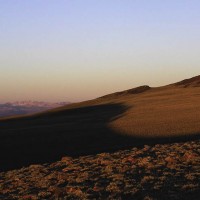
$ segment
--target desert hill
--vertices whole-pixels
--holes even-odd
[[[34,163],[39,163],[50,162],[58,160],[65,155],[76,156],[99,153],[107,151],[112,151],[129,147],[150,144],[168,142],[198,138],[200,131],[200,75],[177,83],[161,87],[153,88],[148,86],[144,86],[108,95],[92,100],[84,102],[72,104],[37,114],[26,116],[4,118],[0,120],[0,152],[3,163],[0,170],[5,170],[20,167]]]

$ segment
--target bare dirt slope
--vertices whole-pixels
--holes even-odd
[[[116,93],[81,103],[73,104],[42,113],[34,115],[1,119],[0,122],[0,155],[3,161],[1,165],[1,170],[6,170],[24,166],[34,163],[42,163],[55,161],[65,155],[76,156],[99,153],[101,152],[117,150],[124,148],[146,144],[169,142],[177,140],[198,138],[200,131],[200,75],[177,83],[162,87],[156,88],[152,88],[148,86],[143,86],[125,91]]]

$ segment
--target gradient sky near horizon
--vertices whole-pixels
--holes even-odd
[[[54,101],[80,101],[98,97],[102,95],[143,85],[160,86],[174,82],[200,74],[200,0],[169,0],[165,1],[155,0],[60,0],[35,0],[31,1],[19,0],[0,0],[0,102],[27,100]]]

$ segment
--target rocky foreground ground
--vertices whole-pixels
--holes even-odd
[[[74,159],[69,157],[65,157],[60,161],[51,164],[33,165],[18,170],[14,170],[0,173],[0,199],[52,199],[142,199],[148,200],[153,199],[200,199],[200,140],[181,143],[165,144],[159,144],[151,146],[146,145],[140,148],[134,148],[127,150],[123,150],[112,153],[105,153],[88,156],[84,156]]]

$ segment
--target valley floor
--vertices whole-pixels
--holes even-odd
[[[61,161],[49,164],[37,165],[32,165],[28,167],[0,173],[0,199],[64,199],[143,199],[147,200],[156,199],[174,199],[200,199],[200,140],[181,143],[165,144],[159,144],[151,146],[146,145],[140,148],[134,148],[127,150],[123,150],[112,153],[105,153],[88,156],[84,156],[77,158],[64,157]]]

